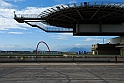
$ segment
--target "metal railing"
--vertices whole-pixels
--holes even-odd
[[[41,17],[37,14],[15,14],[15,18],[39,18]]]
[[[46,25],[40,22],[28,22],[28,24],[32,25],[30,26],[35,26],[47,32],[73,32],[73,29],[71,28],[64,28],[52,26]]]
[[[65,4],[54,6],[50,8],[49,8],[46,10],[40,13],[39,16],[44,17],[45,17],[52,13],[64,10],[65,9],[73,8],[78,7],[83,7],[92,8],[99,7],[100,8],[101,7],[106,8],[107,7],[111,8],[112,7],[119,8],[123,8],[124,10],[124,2],[116,2],[102,1],[92,1],[88,2],[85,2],[77,3]]]

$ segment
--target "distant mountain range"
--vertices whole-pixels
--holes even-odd
[[[91,45],[82,45],[82,46],[76,46],[75,44],[74,46],[65,46],[63,45],[63,46],[61,46],[60,45],[53,48],[50,48],[51,51],[62,51],[62,52],[78,52],[78,51],[87,51],[87,52],[91,52]],[[24,48],[24,47],[14,47],[14,48],[7,48],[6,50],[8,51],[34,51],[34,50],[37,50],[34,48],[33,50],[32,48]],[[44,48],[45,48],[44,50],[41,49],[38,49],[39,51],[47,51],[47,48],[45,47]],[[0,51],[2,51],[1,49]],[[4,49],[3,51],[5,51]],[[16,49],[16,50],[13,49]],[[46,50],[45,49],[46,49]]]
[[[84,51],[90,52],[92,50],[90,48],[86,48],[80,47],[81,48],[75,47],[71,48],[69,51],[73,52]]]
[[[0,51],[33,51],[35,49],[29,48],[17,48],[15,49],[17,50],[13,50],[16,48],[8,48],[9,49],[1,50]]]
[[[67,52],[73,52],[84,51],[91,52],[91,45],[84,45],[80,46],[58,46],[54,48],[53,49],[53,50]]]

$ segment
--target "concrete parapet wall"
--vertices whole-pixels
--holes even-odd
[[[46,61],[50,62],[48,61],[53,62],[51,61],[56,62],[74,62],[72,61],[81,62],[124,62],[124,58],[120,56],[110,56],[112,57],[108,56],[104,57],[105,56],[98,57],[100,56],[1,56],[0,58],[0,62],[48,62]]]

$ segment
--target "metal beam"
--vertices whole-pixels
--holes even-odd
[[[83,7],[83,5],[84,4],[80,3],[81,7]]]
[[[56,18],[58,19],[54,18],[48,18],[54,20],[59,20],[66,21],[70,22],[70,20],[66,20],[60,19]],[[73,20],[72,19],[72,21],[73,21]]]
[[[71,8],[69,4],[66,5],[70,8]]]
[[[49,13],[43,12],[38,15],[39,16],[44,16],[48,14]]]
[[[89,6],[89,2],[87,2],[87,10]]]
[[[43,22],[40,20],[31,20],[27,21],[29,20],[24,20],[24,22]]]
[[[114,6],[115,6],[116,3],[115,2],[113,6],[112,4],[110,8]]]
[[[62,5],[60,6],[64,9],[66,8]]]
[[[45,12],[48,14],[50,12],[44,11]]]
[[[121,3],[121,4],[116,7],[117,8],[124,4],[124,2]]]
[[[63,16],[71,19],[77,22],[79,22],[77,20],[73,18],[63,14],[58,12],[58,14],[62,15]],[[52,8],[50,9],[53,9],[54,11],[58,11]],[[68,7],[70,7],[69,4]]]
[[[52,10],[56,11],[58,11],[53,8],[51,8]]]
[[[111,2],[107,2],[109,3],[102,9],[104,10],[105,8],[111,4]],[[109,14],[107,16],[108,16],[112,14],[117,12],[118,11],[119,11],[121,10],[117,10],[117,11]],[[104,17],[106,17],[106,14],[105,16],[104,16],[100,18],[97,19],[100,19]],[[105,11],[103,11],[102,15],[103,14],[104,14]]]
[[[54,12],[48,9],[46,10],[50,11],[52,13]]]
[[[102,18],[106,17],[119,11],[119,10],[116,11],[111,13],[101,17],[96,20],[98,20]]]
[[[102,2],[99,7],[100,8],[103,4],[105,2]]]
[[[77,12],[82,19],[83,20],[84,20],[83,16],[81,14],[77,9],[76,4],[74,4],[75,7]]]
[[[75,20],[73,21],[77,21],[77,20],[73,18],[66,15],[62,14],[58,12],[58,14],[62,15],[62,16]],[[54,11],[58,11],[52,8],[50,9],[53,9]]]
[[[94,2],[93,9],[96,4],[96,2]]]
[[[111,2],[109,2],[104,8],[104,9],[108,6],[109,6]]]
[[[63,16],[71,19],[77,21],[75,22],[79,22],[77,20],[73,18],[63,14],[59,13],[59,14]]]
[[[98,9],[91,17],[89,20],[91,20],[96,14],[100,9]]]

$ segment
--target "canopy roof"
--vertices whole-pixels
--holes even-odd
[[[72,28],[76,25],[74,24],[100,24],[98,23],[103,24],[119,24],[124,23],[124,3],[120,3],[114,2],[115,3],[109,2],[93,2],[95,3],[89,2],[85,2],[81,3],[78,3],[62,5],[59,5],[55,7],[48,9],[45,11],[41,12],[41,14],[39,15],[42,19],[43,21],[44,19],[45,23],[53,26],[68,28]]]

